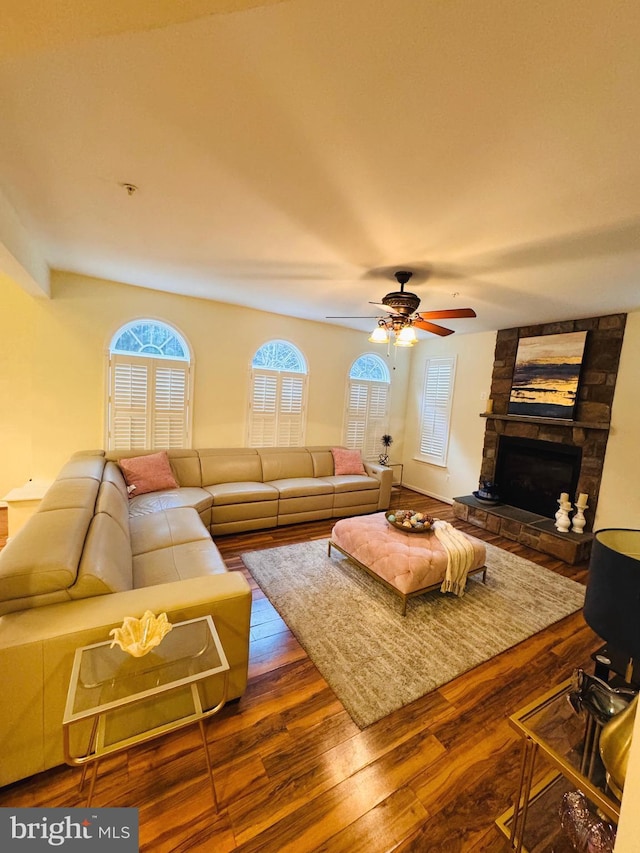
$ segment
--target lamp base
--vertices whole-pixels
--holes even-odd
[[[605,644],[591,656],[595,664],[594,675],[604,681],[612,681],[612,674],[620,680],[636,689],[640,690],[640,661],[629,657],[609,644]]]

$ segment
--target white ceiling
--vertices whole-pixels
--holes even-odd
[[[330,315],[376,316],[372,301],[397,288],[391,272],[402,267],[418,271],[409,288],[422,297],[422,310],[471,306],[478,319],[446,322],[460,333],[640,309],[640,4],[635,0],[253,0],[112,0],[108,2],[13,0],[3,3],[0,49],[0,188],[50,267],[317,320]],[[340,322],[353,328],[372,329],[372,320]],[[126,181],[140,188],[130,197],[122,187]]]

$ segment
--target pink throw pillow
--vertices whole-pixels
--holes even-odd
[[[361,456],[361,450],[351,450],[334,446],[331,451],[334,459],[334,463],[335,475],[366,475]]]
[[[173,474],[166,451],[159,452],[138,457],[120,459],[119,464],[126,481],[130,498],[146,493],[179,487]]]

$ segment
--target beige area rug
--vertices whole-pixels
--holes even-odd
[[[247,553],[241,555],[245,564],[358,726],[363,728],[583,607],[585,588],[579,584],[487,543],[487,584],[470,577],[463,598],[434,591],[408,601],[407,616],[401,617],[401,599],[334,550],[330,559],[327,554],[327,539]]]

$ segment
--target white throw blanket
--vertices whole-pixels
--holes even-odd
[[[447,552],[447,567],[445,577],[440,588],[442,593],[451,592],[461,597],[464,593],[467,579],[467,575],[473,564],[475,554],[473,546],[467,537],[460,531],[454,528],[450,523],[437,519],[432,526],[436,536]]]

